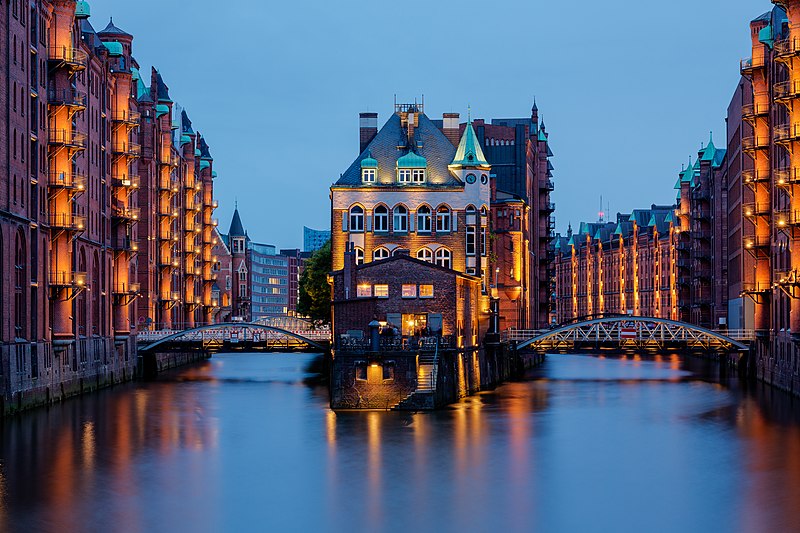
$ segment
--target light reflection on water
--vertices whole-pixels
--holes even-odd
[[[786,531],[800,527],[793,510],[800,498],[800,421],[797,402],[759,386],[744,390],[737,381],[718,377],[713,364],[670,355],[637,357],[552,356],[525,381],[511,383],[435,413],[354,412],[332,413],[327,407],[327,390],[303,383],[308,356],[293,354],[219,355],[205,363],[166,375],[157,381],[123,386],[4,421],[0,453],[0,531],[143,531],[386,530],[701,531]]]

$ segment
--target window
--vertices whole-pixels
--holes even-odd
[[[450,232],[450,226],[451,214],[450,209],[446,206],[442,206],[437,209],[436,228],[436,232]]]
[[[355,361],[355,381],[367,381],[367,363],[364,361]]]
[[[374,209],[374,232],[388,232],[389,228],[389,212],[387,206],[380,205]]]
[[[433,285],[427,284],[423,284],[419,286],[419,298],[433,298],[434,292]]]
[[[431,209],[427,206],[423,205],[418,208],[417,213],[417,233],[427,233],[431,231]]]
[[[363,168],[362,171],[362,181],[365,183],[374,183],[376,180],[376,169],[372,168]]]
[[[356,265],[360,265],[364,264],[364,250],[361,248],[357,247],[354,249],[355,255],[355,259]]]
[[[388,258],[390,254],[388,250],[388,249],[381,247],[376,249],[375,249],[373,253],[373,260],[379,260]]]
[[[408,232],[408,211],[406,207],[402,205],[399,205],[394,208],[393,224],[393,228],[394,232]]]
[[[239,285],[239,296],[242,297],[247,297],[247,286],[244,282]]]
[[[425,169],[413,169],[412,174],[412,182],[417,183],[423,183],[425,180]]]
[[[481,226],[480,237],[481,256],[485,256],[487,255],[486,244],[486,233],[487,229],[484,225],[482,228]]]
[[[451,253],[448,249],[444,248],[438,248],[435,253],[435,264],[447,268],[451,268]]]
[[[389,298],[389,288],[387,284],[376,284],[374,287],[374,296],[380,298]]]
[[[350,231],[355,232],[363,232],[364,228],[364,211],[362,207],[355,205],[350,210],[349,223],[350,227]]]
[[[402,298],[416,298],[417,294],[417,286],[414,284],[402,284],[402,290],[401,294]]]
[[[371,285],[366,284],[362,284],[357,286],[357,297],[361,298],[368,297],[372,297],[372,289]]]
[[[469,256],[474,256],[476,253],[476,228],[473,226],[468,226],[466,229],[466,254]]]
[[[425,247],[420,249],[417,253],[417,259],[431,263],[433,262],[433,253],[429,248]]]
[[[466,225],[476,225],[476,208],[472,205],[468,205],[465,210],[466,218]]]
[[[383,365],[383,377],[382,375],[384,381],[391,381],[394,379],[395,369],[395,361],[386,361]]]
[[[412,172],[411,169],[398,169],[398,182],[403,183],[410,183],[411,181]]]

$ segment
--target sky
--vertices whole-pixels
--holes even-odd
[[[145,73],[151,65],[160,70],[174,100],[182,105],[210,145],[216,171],[215,192],[221,231],[228,229],[236,201],[250,238],[286,248],[302,247],[302,226],[325,229],[330,225],[329,187],[358,155],[358,113],[368,111],[378,112],[380,127],[393,113],[393,102],[411,102],[424,96],[427,116],[440,119],[443,112],[459,112],[465,117],[470,106],[473,118],[529,117],[534,96],[547,127],[553,156],[557,229],[563,232],[569,223],[597,220],[601,197],[610,214],[674,201],[676,175],[713,132],[716,147],[725,145],[725,111],[739,79],[739,59],[750,55],[748,22],[773,6],[768,0],[671,0],[667,2],[519,0],[407,0],[403,2],[349,0],[333,1],[217,0],[93,0],[91,23],[100,31],[113,15],[115,25],[134,35],[133,52]]]

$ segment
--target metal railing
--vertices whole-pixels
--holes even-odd
[[[133,282],[131,283],[119,283],[115,285],[113,293],[117,294],[136,294],[140,292],[140,284]]]
[[[751,136],[743,137],[741,142],[743,150],[748,151],[767,148],[769,146],[770,138],[766,135],[761,136]]]
[[[770,205],[765,203],[747,203],[742,205],[742,212],[745,217],[764,216],[768,215],[770,211]]]
[[[86,93],[72,88],[67,89],[50,89],[48,92],[48,104],[63,105],[73,107],[85,108],[87,104],[87,97]]]
[[[742,59],[740,62],[740,70],[743,74],[750,72],[755,69],[762,68],[765,66],[765,55],[757,55],[752,57]]]
[[[776,142],[789,142],[800,139],[800,123],[796,123],[792,124],[787,124],[774,127],[774,137]]]
[[[85,229],[86,221],[86,217],[69,213],[51,213],[49,219],[50,226],[55,229],[64,229],[76,231],[82,231]]]
[[[51,170],[49,173],[49,179],[48,184],[52,187],[56,187],[80,191],[86,190],[86,176],[78,172],[74,171],[67,172]]]
[[[117,187],[136,188],[140,187],[140,179],[138,175],[134,174],[133,175],[127,174],[112,174],[112,184]]]
[[[800,182],[800,168],[794,167],[781,167],[775,169],[774,174],[776,186],[784,186]]]
[[[77,286],[79,287],[87,285],[87,272],[56,271],[51,271],[49,277],[49,285],[54,286],[68,287]]]
[[[53,145],[60,145],[82,149],[86,147],[86,135],[82,133],[73,131],[69,131],[65,129],[49,129],[49,143]]]
[[[130,142],[117,142],[112,144],[112,153],[116,155],[122,155],[134,157],[141,155],[141,147],[139,144]]]
[[[792,98],[800,95],[800,80],[788,80],[786,81],[779,82],[774,85],[774,94],[776,99]],[[744,105],[743,107],[743,117],[744,115]]]
[[[800,53],[800,39],[794,38],[787,38],[789,39],[778,40],[774,42],[774,50],[776,57],[784,57]]]
[[[752,236],[744,237],[743,240],[745,249],[751,249],[765,247],[770,247],[771,240],[769,235],[764,236]]]
[[[85,68],[88,61],[88,54],[82,50],[76,48],[64,46],[51,46],[48,50],[48,56],[49,60],[64,63],[75,68]]]
[[[138,220],[140,213],[139,208],[129,207],[114,207],[112,211],[112,217],[129,221]]]
[[[134,125],[139,123],[141,119],[141,115],[139,112],[131,110],[124,110],[120,111],[116,111],[112,112],[111,119],[114,122],[125,123]]]

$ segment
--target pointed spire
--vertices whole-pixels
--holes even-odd
[[[531,110],[532,114],[536,114],[538,111],[538,107],[537,105],[535,96],[534,95],[533,105]]]
[[[463,133],[453,160],[450,165],[451,167],[466,166],[489,166],[473,128],[470,115],[469,120]]]
[[[229,236],[236,237],[242,237],[246,235],[238,210],[238,201],[236,205],[229,230]]]

